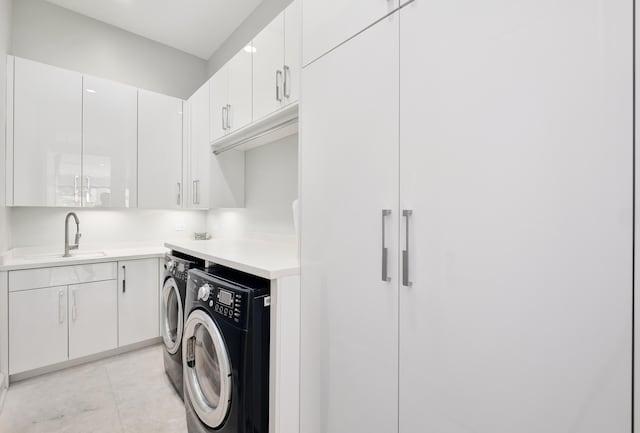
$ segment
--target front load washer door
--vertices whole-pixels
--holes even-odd
[[[163,286],[162,297],[162,335],[166,349],[173,356],[179,349],[183,333],[183,302],[176,282],[174,278],[168,278]]]
[[[230,407],[232,383],[231,372],[231,365],[226,345],[218,327],[210,316],[202,310],[196,310],[191,313],[185,324],[184,331],[183,358],[184,378],[190,402],[201,421],[211,428],[218,428],[225,420]]]

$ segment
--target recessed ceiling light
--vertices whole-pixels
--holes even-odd
[[[257,51],[255,47],[251,45],[248,45],[244,47],[244,51],[250,53],[255,53]]]

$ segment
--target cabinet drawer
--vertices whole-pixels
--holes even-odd
[[[107,263],[98,263],[82,265],[66,266],[13,271],[9,272],[9,292],[55,286],[68,285],[97,281],[117,279],[116,261]]]

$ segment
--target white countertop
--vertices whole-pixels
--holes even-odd
[[[8,271],[48,267],[73,265],[148,258],[162,257],[170,250],[159,244],[152,245],[132,245],[103,248],[90,248],[71,251],[72,256],[67,258],[62,257],[63,252],[61,248],[53,249],[51,247],[18,249],[12,250],[0,257],[0,271]]]
[[[166,242],[165,247],[174,250],[215,263],[271,280],[299,274],[298,248],[296,241],[278,240],[236,239],[232,240],[218,239],[202,241],[189,240]]]

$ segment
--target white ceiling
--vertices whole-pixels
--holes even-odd
[[[260,4],[263,0],[90,0],[46,0],[54,4],[183,51],[207,60],[220,46],[242,21]]]

